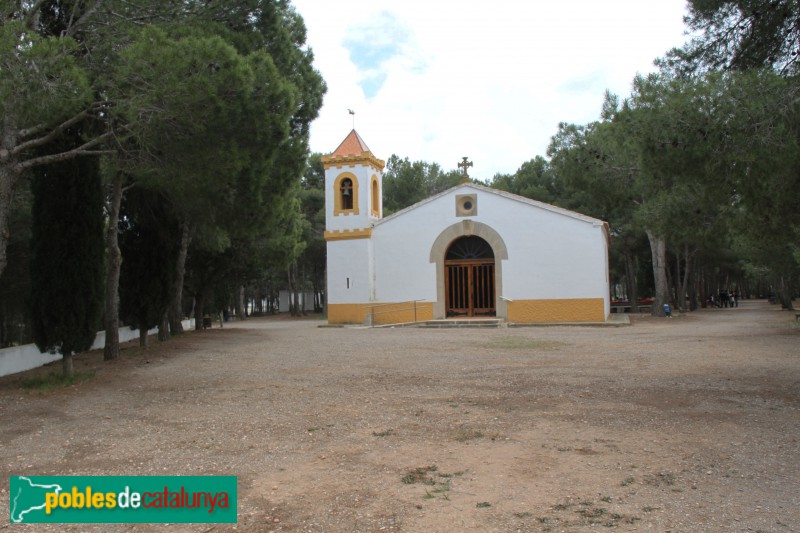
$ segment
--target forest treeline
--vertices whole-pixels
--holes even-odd
[[[309,154],[308,131],[322,104],[326,84],[314,67],[303,21],[288,0],[237,0],[233,2],[85,0],[0,0],[0,347],[33,340],[43,349],[62,352],[65,372],[71,371],[71,354],[86,349],[98,328],[115,333],[121,323],[145,330],[158,326],[161,340],[181,331],[180,317],[215,315],[225,308],[239,316],[273,310],[278,290],[325,292],[324,175],[319,154]],[[690,0],[686,23],[693,40],[657,59],[658,72],[633,79],[631,95],[606,94],[596,122],[558,125],[546,154],[534,155],[513,174],[492,176],[487,185],[603,219],[610,224],[613,292],[632,301],[653,296],[657,314],[665,303],[691,310],[722,289],[749,295],[773,295],[788,309],[800,283],[800,130],[798,84],[800,6],[789,0]],[[460,183],[459,172],[393,155],[387,160],[383,189],[386,215]],[[113,333],[106,338],[105,358],[116,358],[120,347]]]
[[[283,283],[305,248],[309,226],[301,209],[301,179],[307,164],[309,127],[321,107],[325,86],[307,46],[304,22],[287,0],[243,0],[234,2],[89,0],[76,2],[3,0],[0,23],[0,333],[3,346],[33,337],[41,349],[61,352],[66,373],[71,372],[71,354],[89,347],[98,328],[108,331],[104,357],[112,359],[120,352],[116,332],[121,321],[144,332],[158,325],[162,340],[182,330],[180,319],[190,312],[201,318],[225,305],[241,306],[245,282],[279,276]]]

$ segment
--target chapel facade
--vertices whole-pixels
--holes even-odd
[[[608,225],[601,220],[468,181],[384,218],[382,202],[382,172],[386,163],[375,157],[354,129],[333,153],[322,158],[325,174],[328,321],[332,324],[386,324],[460,317],[466,318],[495,317],[514,323],[604,322],[609,314]]]

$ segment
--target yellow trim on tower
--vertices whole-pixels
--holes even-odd
[[[334,205],[334,216],[341,215],[359,215],[359,197],[358,192],[359,188],[359,184],[358,180],[354,174],[349,172],[345,172],[338,175],[334,181],[333,185]],[[342,204],[341,183],[345,179],[349,179],[352,184],[352,209],[344,209]]]
[[[535,300],[515,300],[507,302],[507,321],[514,323],[553,323],[576,322],[602,322],[606,321],[604,302],[603,298],[585,298],[583,299],[557,299]]]
[[[324,237],[326,241],[344,240],[359,239],[370,238],[372,234],[372,228],[367,228],[363,229],[343,230],[324,231]]]
[[[330,155],[321,157],[324,169],[327,170],[332,167],[341,168],[345,166],[351,166],[364,165],[369,166],[379,172],[383,171],[386,162],[377,158],[370,152],[363,152],[361,155],[337,156]]]

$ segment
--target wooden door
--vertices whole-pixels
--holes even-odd
[[[448,317],[464,316],[468,317],[483,316],[496,316],[495,304],[494,259],[483,259],[481,260],[450,260],[445,262],[445,276]]]

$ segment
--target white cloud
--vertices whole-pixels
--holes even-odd
[[[408,31],[404,26],[391,12],[383,11],[370,19],[362,22],[349,29],[343,40],[343,44],[348,51],[350,60],[359,70],[359,83],[367,99],[372,99],[382,88],[396,59],[408,54]]]
[[[341,0],[334,2],[315,0],[293,0],[293,4],[306,21],[309,43],[315,54],[315,65],[327,82],[328,90],[320,116],[312,126],[311,149],[325,153],[333,151],[353,126],[347,108],[356,110],[355,126],[377,157],[387,158],[392,154],[440,164],[445,169],[454,169],[464,155],[475,161],[471,175],[486,180],[498,172],[509,173],[537,155],[543,155],[560,121],[584,123],[598,118],[605,89],[626,96],[636,73],[653,71],[652,60],[684,42],[683,29],[684,0],[496,0],[492,2],[433,0]]]

